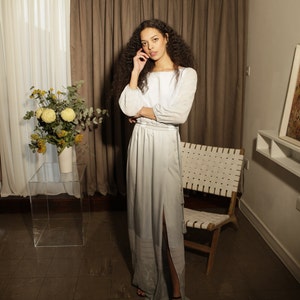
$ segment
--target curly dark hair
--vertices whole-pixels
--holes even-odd
[[[118,99],[123,89],[129,83],[132,69],[133,69],[133,58],[141,47],[141,40],[140,35],[143,30],[147,28],[154,28],[161,32],[162,35],[168,37],[167,52],[174,64],[174,68],[178,73],[178,67],[194,67],[194,60],[191,49],[177,32],[163,21],[156,19],[143,21],[135,30],[125,48],[121,52],[115,75],[113,89],[113,93],[116,99]],[[149,58],[147,62],[139,76],[138,86],[144,93],[147,88],[147,74],[153,70],[155,62]]]

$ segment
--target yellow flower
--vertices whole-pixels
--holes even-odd
[[[51,123],[55,121],[56,119],[56,115],[54,110],[53,109],[45,108],[41,116],[42,120],[46,123]]]
[[[71,108],[67,108],[65,109],[61,112],[61,116],[64,121],[71,122],[75,119],[76,115],[73,109]]]
[[[33,90],[30,96],[31,99],[33,99],[38,92],[38,90],[36,89],[34,90]]]
[[[31,135],[31,139],[34,140],[38,140],[40,136],[37,134],[35,133]]]
[[[63,149],[66,145],[67,146],[65,141],[63,140],[59,140],[58,142],[58,146],[59,144]]]
[[[38,108],[35,113],[35,114],[38,120],[40,118],[44,110],[44,108]]]
[[[37,152],[40,153],[44,154],[45,153],[47,148],[46,149],[46,145],[42,145],[42,146],[38,148]]]
[[[43,139],[38,139],[37,142],[38,147],[41,148],[46,145],[46,141]]]
[[[61,131],[57,131],[56,134],[59,138],[65,137],[68,133],[68,132],[64,130],[59,130]]]
[[[82,134],[78,134],[76,135],[74,140],[76,144],[80,143],[83,139],[83,135]]]

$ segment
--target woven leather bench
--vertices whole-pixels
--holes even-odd
[[[184,218],[187,228],[193,228],[201,230],[207,230],[212,232],[211,240],[209,244],[202,244],[198,241],[185,239],[185,247],[195,249],[203,252],[208,253],[208,258],[206,274],[210,273],[214,263],[214,259],[221,229],[225,224],[232,223],[238,228],[238,223],[235,213],[235,209],[240,178],[241,176],[244,158],[244,153],[243,149],[238,149],[217,147],[181,142],[182,166],[182,171],[183,189],[206,193],[208,199],[210,195],[217,195],[228,202],[227,212],[225,214],[219,213],[202,211],[188,208],[184,208]]]

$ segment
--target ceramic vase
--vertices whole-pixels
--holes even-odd
[[[62,173],[71,173],[72,171],[73,160],[72,157],[72,147],[67,147],[58,155],[58,159],[60,171]]]

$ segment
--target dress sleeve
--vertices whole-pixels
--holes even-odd
[[[160,104],[155,105],[153,108],[154,113],[158,122],[170,124],[183,124],[187,119],[192,106],[197,85],[197,74],[195,70],[191,68],[186,68],[183,72],[182,77],[179,82],[180,86],[178,88],[178,92],[173,100],[171,105],[167,107]]]
[[[124,114],[130,117],[135,116],[140,110],[143,106],[142,93],[140,89],[133,89],[128,86],[130,85],[127,85],[124,89],[119,99],[119,105],[121,109]]]

